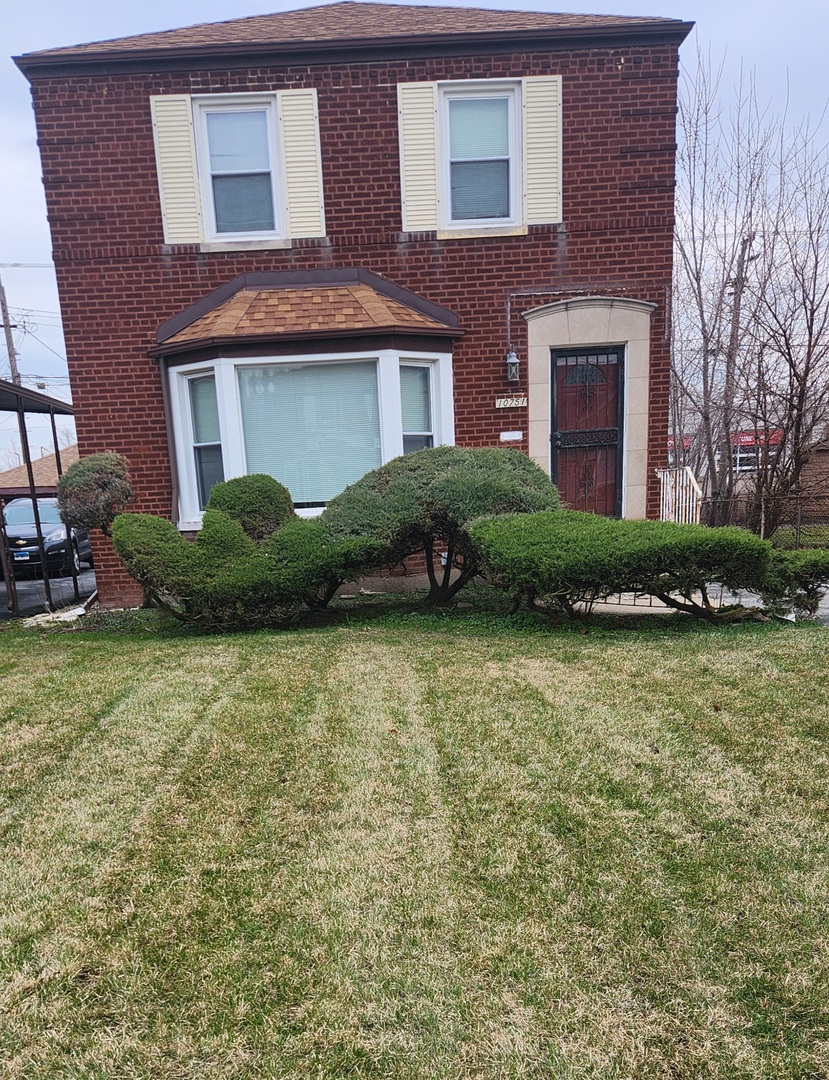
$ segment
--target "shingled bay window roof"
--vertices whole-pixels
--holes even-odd
[[[159,345],[150,350],[152,355],[171,355],[209,346],[300,339],[316,339],[395,334],[450,338],[462,336],[454,313],[363,269],[247,274],[239,276],[163,325],[158,332]]]
[[[574,14],[356,2],[349,1],[165,31],[41,51],[14,58],[21,69],[30,75],[39,67],[82,62],[98,64],[113,60],[126,62],[159,55],[174,57],[245,54],[264,51],[271,54],[326,51],[334,47],[373,50],[409,43],[422,46],[430,42],[454,43],[455,48],[484,41],[505,40],[597,38],[663,37],[681,41],[694,24],[662,17]]]

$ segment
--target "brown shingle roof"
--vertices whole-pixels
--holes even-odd
[[[32,465],[36,488],[47,490],[53,490],[57,484],[57,476],[56,455],[51,453],[33,461]],[[25,488],[28,492],[29,486],[29,480],[27,467],[23,464],[0,473],[0,492],[9,492]],[[60,450],[61,463],[63,471],[76,462],[79,456],[77,444],[73,444]]]
[[[158,334],[163,345],[151,351],[155,354],[168,354],[184,351],[208,343],[270,338],[322,338],[383,333],[396,333],[437,336],[459,336],[455,318],[448,312],[373,275],[355,270],[351,280],[325,282],[263,283],[253,274],[228,285],[227,292],[237,286],[229,296],[222,289],[175,320]],[[328,276],[324,271],[315,276]],[[341,277],[351,272],[338,272]],[[399,295],[389,295],[390,289]]]
[[[236,50],[240,47],[289,44],[313,46],[328,43],[386,43],[404,39],[433,39],[445,37],[545,31],[558,33],[658,28],[688,31],[691,26],[676,19],[638,16],[572,14],[357,2],[345,0],[333,4],[213,23],[200,24],[184,28],[41,51],[18,58],[24,70],[31,60],[56,61],[145,54],[152,51]]]
[[[293,336],[309,334],[385,330],[446,332],[446,326],[396,301],[382,296],[365,284],[343,286],[252,291],[243,290],[211,312],[198,319],[165,341],[165,346],[220,338],[280,335]]]

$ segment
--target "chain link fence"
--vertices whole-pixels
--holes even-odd
[[[781,548],[792,550],[803,548],[829,548],[829,495],[802,495],[798,496],[741,496],[729,499],[703,499],[700,508],[700,523],[708,525],[734,525],[747,528]]]

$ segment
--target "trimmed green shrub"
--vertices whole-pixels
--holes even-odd
[[[130,574],[142,585],[148,598],[167,610],[175,613],[188,593],[193,572],[192,546],[186,542],[173,524],[166,519],[146,514],[122,513],[115,518],[112,527],[113,546]]]
[[[263,546],[265,552],[273,555],[284,573],[290,573],[303,602],[313,609],[325,608],[340,585],[359,576],[363,566],[377,558],[377,543],[368,538],[354,537],[339,541],[330,541],[320,520],[296,517],[267,540]]]
[[[706,619],[716,620],[721,615],[707,597],[710,584],[719,584],[732,591],[747,590],[759,591],[769,561],[770,545],[745,530],[734,528],[713,528],[649,521],[622,521],[574,511],[510,516],[481,520],[473,524],[469,531],[481,554],[485,570],[491,579],[531,602],[540,601],[573,615],[579,602],[589,606],[598,599],[620,592],[639,592],[653,594],[672,607]]]
[[[61,519],[69,526],[76,529],[86,529],[99,528],[105,535],[109,535],[113,521],[133,496],[133,490],[129,479],[127,458],[114,452],[107,451],[84,457],[75,462],[58,481],[57,496]]]
[[[289,490],[270,476],[265,474],[249,474],[218,483],[212,488],[206,508],[222,511],[240,522],[246,534],[256,543],[261,543],[294,516],[293,502]]]
[[[418,552],[424,552],[431,586],[428,603],[445,603],[481,570],[479,560],[467,528],[471,521],[482,516],[553,510],[559,506],[558,493],[545,472],[519,451],[497,448],[473,449],[449,446],[440,446],[399,457],[357,481],[329,503],[320,518],[328,536],[337,542],[362,536],[374,542],[374,547],[365,550],[366,560],[355,572],[364,574],[382,567],[389,567]],[[446,548],[446,566],[439,576],[434,569],[434,555],[439,544]]]
[[[818,549],[805,549],[792,551],[773,550],[760,592],[767,610],[780,614],[797,614],[810,617],[815,614],[823,597],[829,589],[829,551]]]
[[[222,511],[207,509],[196,541],[188,543],[168,520],[141,514],[119,514],[113,525],[113,545],[129,573],[142,585],[150,598],[174,617],[213,630],[226,630],[284,626],[294,620],[303,605],[323,606],[343,579],[352,576],[352,566],[366,558],[371,542],[358,538],[339,543],[329,542],[319,521],[294,518],[260,544],[254,543],[239,521]]]

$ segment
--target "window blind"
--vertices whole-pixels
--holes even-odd
[[[207,112],[206,117],[213,194],[217,232],[242,232],[273,231],[275,225],[268,136],[268,114],[266,110]]]
[[[460,98],[449,99],[451,215],[453,220],[505,218],[510,217],[509,102],[507,98]]]
[[[214,375],[196,377],[189,380],[189,388],[194,449],[199,502],[200,509],[204,509],[213,486],[224,479],[223,462],[215,379]]]
[[[328,364],[285,364],[239,368],[238,376],[247,472],[271,474],[288,488],[296,505],[317,505],[326,503],[348,485],[381,464],[377,371],[375,360]]]

